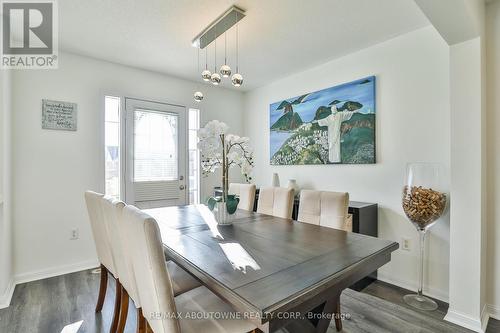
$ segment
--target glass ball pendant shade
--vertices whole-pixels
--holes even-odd
[[[210,80],[213,85],[219,85],[221,81],[221,76],[217,73],[213,73]]]
[[[194,94],[194,100],[197,102],[201,102],[203,100],[204,96],[202,92],[198,91],[197,90]]]
[[[243,82],[243,78],[241,74],[237,73],[233,75],[231,79],[232,83],[235,87],[237,87],[241,86]]]
[[[230,76],[231,74],[231,68],[227,65],[225,64],[221,66],[220,71],[219,71],[222,76],[222,77],[226,77],[226,78]]]
[[[201,76],[203,80],[208,82],[209,80],[210,82],[211,76],[211,72],[208,70],[204,70],[201,74]]]

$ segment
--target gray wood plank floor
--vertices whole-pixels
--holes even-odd
[[[17,285],[10,308],[0,310],[0,333],[59,333],[108,332],[112,315],[114,295],[114,279],[109,279],[108,291],[102,313],[95,314],[94,309],[97,296],[99,281],[99,274],[94,274],[89,270],[43,280]],[[361,294],[349,289],[344,292],[341,299],[342,312],[350,315],[350,319],[343,321],[344,327],[343,332],[349,333],[416,332],[451,332],[455,333],[471,332],[442,320],[446,312],[446,304],[442,303],[437,311],[428,313],[416,311],[405,305],[401,298],[408,291],[380,282],[376,282],[369,286]],[[127,322],[126,333],[135,332],[135,310],[131,305]],[[487,333],[500,332],[500,322],[490,319]],[[330,326],[328,333],[336,332],[334,326]],[[74,328],[79,326],[78,331]]]

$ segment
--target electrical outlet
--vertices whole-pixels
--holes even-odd
[[[77,227],[76,229],[72,229],[71,231],[70,240],[75,240],[79,239],[79,230]]]
[[[411,246],[411,242],[409,238],[403,238],[401,242],[401,249],[406,251],[410,251]]]

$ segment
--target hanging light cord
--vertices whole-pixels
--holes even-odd
[[[205,50],[205,70],[208,70],[208,47],[206,47]]]
[[[239,73],[239,32],[238,28],[239,24],[237,21],[236,26],[236,73]],[[238,19],[238,14],[237,17]]]
[[[214,51],[214,73],[218,72],[217,71],[217,30],[215,30],[215,35],[214,46],[215,44]]]
[[[197,72],[199,75],[200,71],[200,47],[198,47],[197,50]],[[196,89],[199,90],[199,84],[197,83]]]
[[[227,65],[227,32],[228,31],[224,32],[225,41],[225,45],[224,54],[225,55],[224,64]]]
[[[199,74],[200,70],[200,49],[198,46],[197,51],[197,71]]]

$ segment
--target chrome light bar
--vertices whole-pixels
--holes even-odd
[[[235,6],[234,5],[215,20],[206,28],[192,40],[193,47],[197,47],[203,49],[207,46],[218,37],[228,30],[238,22],[245,16],[245,11]]]

